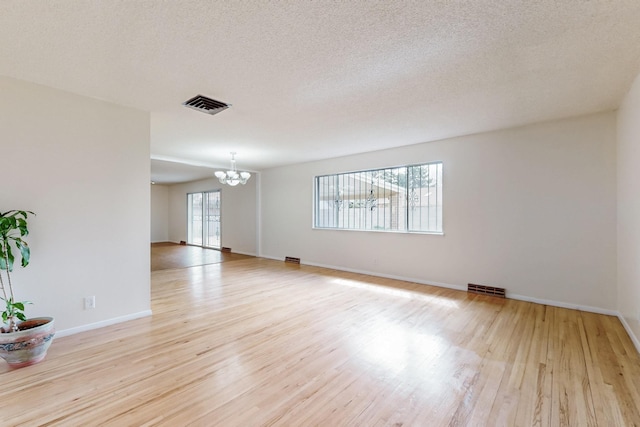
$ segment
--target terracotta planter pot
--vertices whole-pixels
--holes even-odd
[[[42,317],[25,320],[18,325],[19,331],[10,333],[0,333],[0,356],[13,368],[18,368],[35,364],[43,360],[55,334],[54,323],[54,319],[50,317]]]

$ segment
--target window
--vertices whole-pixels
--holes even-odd
[[[442,161],[423,164],[320,176],[315,177],[315,207],[314,228],[360,230],[374,230],[412,232],[442,233]]]

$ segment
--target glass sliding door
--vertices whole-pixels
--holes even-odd
[[[202,204],[203,200],[203,193],[193,193],[187,195],[188,199],[187,213],[188,217],[187,243],[193,245],[202,246],[203,215],[202,217],[203,208]]]
[[[221,245],[220,214],[220,190],[204,193],[203,194],[203,206],[204,216],[203,239],[203,246],[220,249]]]
[[[187,194],[187,214],[188,218],[187,229],[187,243],[193,245],[215,248],[219,249],[221,245],[220,208],[220,190],[207,192],[193,193]]]

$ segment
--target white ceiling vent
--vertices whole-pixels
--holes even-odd
[[[208,114],[213,115],[222,111],[230,107],[232,104],[228,104],[200,95],[198,95],[184,102],[183,101],[183,105],[198,111]]]

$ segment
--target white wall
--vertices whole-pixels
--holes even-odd
[[[259,177],[254,174],[245,186],[241,185],[233,187],[220,184],[218,180],[214,178],[202,180],[181,184],[171,185],[169,191],[169,241],[178,242],[187,239],[187,193],[209,191],[221,189],[221,246],[230,247],[234,253],[257,255],[257,184]]]
[[[151,225],[151,242],[165,242],[169,241],[169,186],[165,185],[156,184],[154,185],[150,185],[151,191],[151,213],[150,217]]]
[[[503,287],[513,296],[597,308],[609,313],[616,310],[616,121],[614,112],[594,115],[469,136],[263,171],[261,190],[261,256],[283,259],[284,255],[300,257],[302,262],[450,286],[466,288],[467,282]],[[444,161],[444,236],[375,232],[312,230],[312,184],[315,175],[433,161]]]
[[[617,149],[618,169],[618,217],[618,227],[617,231],[618,243],[618,308],[625,320],[637,346],[640,341],[640,74],[632,86],[618,112],[618,145]]]
[[[0,76],[0,155],[2,162],[0,169],[0,210],[20,209],[31,210],[38,215],[30,220],[31,233],[28,238],[32,251],[31,264],[25,269],[17,268],[14,277],[18,299],[30,300],[35,304],[28,307],[27,315],[32,317],[44,315],[54,316],[58,330],[67,330],[149,314],[150,302],[149,246],[150,210],[149,114],[143,112]],[[83,296],[96,296],[96,309],[83,310]]]

